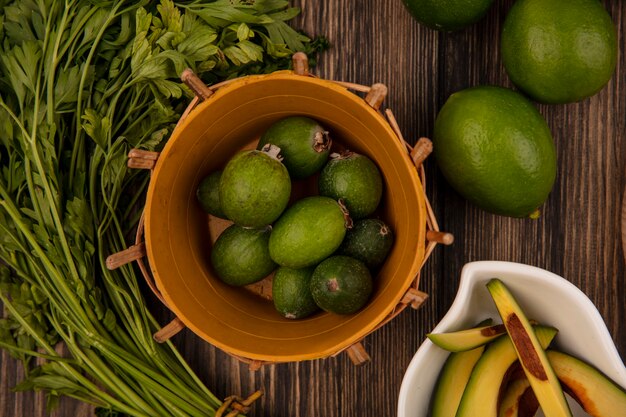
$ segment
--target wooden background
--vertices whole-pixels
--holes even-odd
[[[427,192],[443,229],[454,233],[456,240],[452,247],[438,248],[423,271],[421,289],[431,296],[421,311],[407,310],[394,321],[364,340],[373,361],[362,367],[353,366],[346,355],[326,360],[266,367],[255,373],[186,331],[176,337],[175,342],[209,388],[221,397],[234,393],[248,394],[261,387],[267,394],[254,407],[252,416],[293,417],[336,417],[391,416],[396,414],[397,397],[404,371],[425,335],[446,312],[456,292],[460,270],[466,262],[481,260],[501,260],[521,262],[544,268],[563,276],[583,290],[595,304],[604,318],[622,356],[626,358],[626,282],[620,236],[620,213],[626,166],[626,76],[623,50],[626,18],[626,1],[603,1],[618,28],[621,50],[616,73],[606,88],[594,97],[574,105],[539,106],[553,133],[558,153],[558,175],[556,183],[539,220],[518,220],[491,215],[469,205],[445,183],[432,160],[427,162]],[[484,20],[465,30],[451,34],[437,33],[419,25],[411,18],[400,0],[294,0],[304,11],[294,24],[312,34],[325,34],[334,46],[322,56],[316,73],[322,77],[368,84],[380,81],[390,87],[386,106],[392,108],[406,137],[414,142],[417,137],[431,135],[436,114],[451,93],[470,86],[489,84],[512,87],[502,66],[499,53],[499,35],[502,22],[513,1],[497,1]],[[34,417],[46,415],[43,395],[11,393],[10,388],[20,381],[22,375],[18,365],[2,352],[0,363],[0,417]],[[91,408],[65,399],[53,416],[78,417],[94,415]],[[163,324],[171,317],[152,297],[153,310]]]

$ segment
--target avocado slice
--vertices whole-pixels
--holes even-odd
[[[498,417],[534,417],[539,407],[539,404],[527,378],[524,375],[522,378],[516,379],[509,383],[500,401]]]
[[[500,389],[510,366],[516,362],[518,358],[511,339],[507,336],[497,339],[491,343],[474,367],[460,402],[456,417],[496,417],[498,410],[498,400]],[[557,329],[544,326],[535,326],[534,333],[542,348],[546,348],[557,334]]]
[[[519,305],[501,280],[494,278],[488,282],[487,287],[502,318],[521,364],[543,411],[549,417],[573,417],[557,377],[546,356],[544,349],[532,330],[532,327]]]
[[[454,352],[450,354],[443,367],[438,380],[432,402],[432,417],[453,417],[455,416],[466,386],[474,367],[484,352],[485,346],[481,346],[474,349],[461,352]]]
[[[506,333],[506,328],[502,323],[495,325],[487,325],[459,331],[446,333],[431,333],[426,335],[433,343],[442,348],[451,352],[458,352],[470,350],[483,345],[493,340]]]
[[[626,415],[626,391],[593,367],[579,359],[558,351],[548,350],[546,354],[558,378],[565,387],[566,391],[582,406],[585,411],[593,417],[613,417]]]

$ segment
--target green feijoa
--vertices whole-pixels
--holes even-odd
[[[293,268],[302,268],[314,265],[331,255],[340,245],[345,236],[347,225],[350,221],[340,204],[331,198],[319,196],[305,197],[293,204],[278,220],[274,225],[269,244],[270,255],[275,262],[282,266]]]
[[[200,183],[197,190],[197,198],[200,205],[205,212],[217,217],[224,218],[225,220],[226,216],[221,207],[219,196],[219,187],[222,171],[218,170],[213,172],[204,178]]]
[[[272,285],[272,295],[275,308],[281,315],[289,319],[297,319],[304,318],[316,312],[319,308],[313,299],[310,290],[310,280],[314,269],[313,267],[297,269],[293,269],[285,267],[279,267],[274,274]]]
[[[286,168],[280,161],[279,148],[271,145],[267,151],[250,150],[238,152],[227,164],[222,174],[219,187],[219,198],[222,209],[228,218],[237,224],[247,227],[260,227],[273,223],[281,214],[287,205],[291,190],[291,181]]]
[[[338,255],[328,258],[316,267],[311,278],[311,293],[317,305],[325,311],[340,314],[351,314],[362,308],[370,298],[373,288],[373,282],[367,266],[362,262],[347,256]]]
[[[380,172],[374,162],[366,156],[353,152],[347,151],[341,154],[332,154],[330,160],[322,170],[319,179],[319,194],[336,199],[342,199],[353,219],[363,218],[373,213],[376,209],[382,196],[383,182]]]
[[[390,250],[393,244],[394,236],[390,227],[381,220],[377,219],[363,219],[355,222],[353,228],[347,231],[346,236],[337,252],[339,254],[350,256],[363,262],[372,270],[382,265]]]
[[[297,179],[305,178],[320,170],[327,161],[332,141],[328,132],[315,120],[305,117],[296,116],[283,119],[273,124],[261,137],[258,146],[258,150],[268,143],[279,147],[284,158],[283,162],[292,178]]]
[[[272,228],[253,229],[245,228],[235,224],[227,228],[217,239],[211,252],[211,263],[220,280],[230,285],[239,286],[247,285],[261,280],[275,269],[276,265],[269,256],[268,243]]]

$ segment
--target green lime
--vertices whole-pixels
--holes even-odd
[[[554,184],[556,173],[556,158],[553,140],[546,122],[533,104],[517,92],[499,87],[481,86],[464,90],[451,95],[437,116],[434,132],[434,150],[438,164],[447,181],[463,196],[478,206],[490,212],[515,217],[532,216],[545,201]]]
[[[533,98],[543,103],[565,103],[578,101],[595,94],[609,81],[616,67],[618,47],[616,29],[609,15],[600,2],[596,0],[517,0],[513,6],[504,23],[501,42],[501,48],[504,66],[512,81],[521,89]]]
[[[461,29],[474,23],[482,18],[492,4],[494,0],[403,0],[407,8],[417,21],[432,29],[444,31],[453,31]]]
[[[276,271],[272,283],[272,296],[275,308],[283,316],[290,319],[297,319],[304,318],[311,315],[319,309],[312,296],[310,290],[310,282],[314,268],[293,269],[285,267],[279,267]]]

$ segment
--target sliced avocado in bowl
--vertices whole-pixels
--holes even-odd
[[[494,278],[487,283],[487,287],[499,312],[520,362],[542,409],[549,417],[573,417],[557,377],[544,351],[545,347],[540,342],[533,331],[532,326],[518,303],[501,280]]]
[[[548,350],[546,354],[558,378],[564,386],[566,391],[593,417],[613,417],[626,415],[626,391],[620,387],[592,366],[579,359],[559,351]]]
[[[527,378],[524,376],[521,378],[515,379],[508,384],[504,393],[501,397],[499,406],[498,417],[534,417],[539,407],[539,404]]]
[[[485,350],[485,346],[481,346],[474,349],[460,352],[452,352],[446,361],[439,377],[432,401],[432,410],[431,417],[453,417],[455,416],[466,386],[475,365],[478,361]]]
[[[475,328],[446,333],[430,333],[426,335],[433,343],[442,348],[451,352],[458,352],[470,350],[490,342],[506,333],[506,327],[502,324],[488,325],[475,327]]]
[[[479,360],[473,370],[462,397],[456,417],[488,417],[497,415],[499,392],[508,370],[518,359],[514,346],[509,336],[497,339],[491,344]],[[547,348],[557,333],[556,329],[543,326],[535,326],[534,333],[542,348]]]

